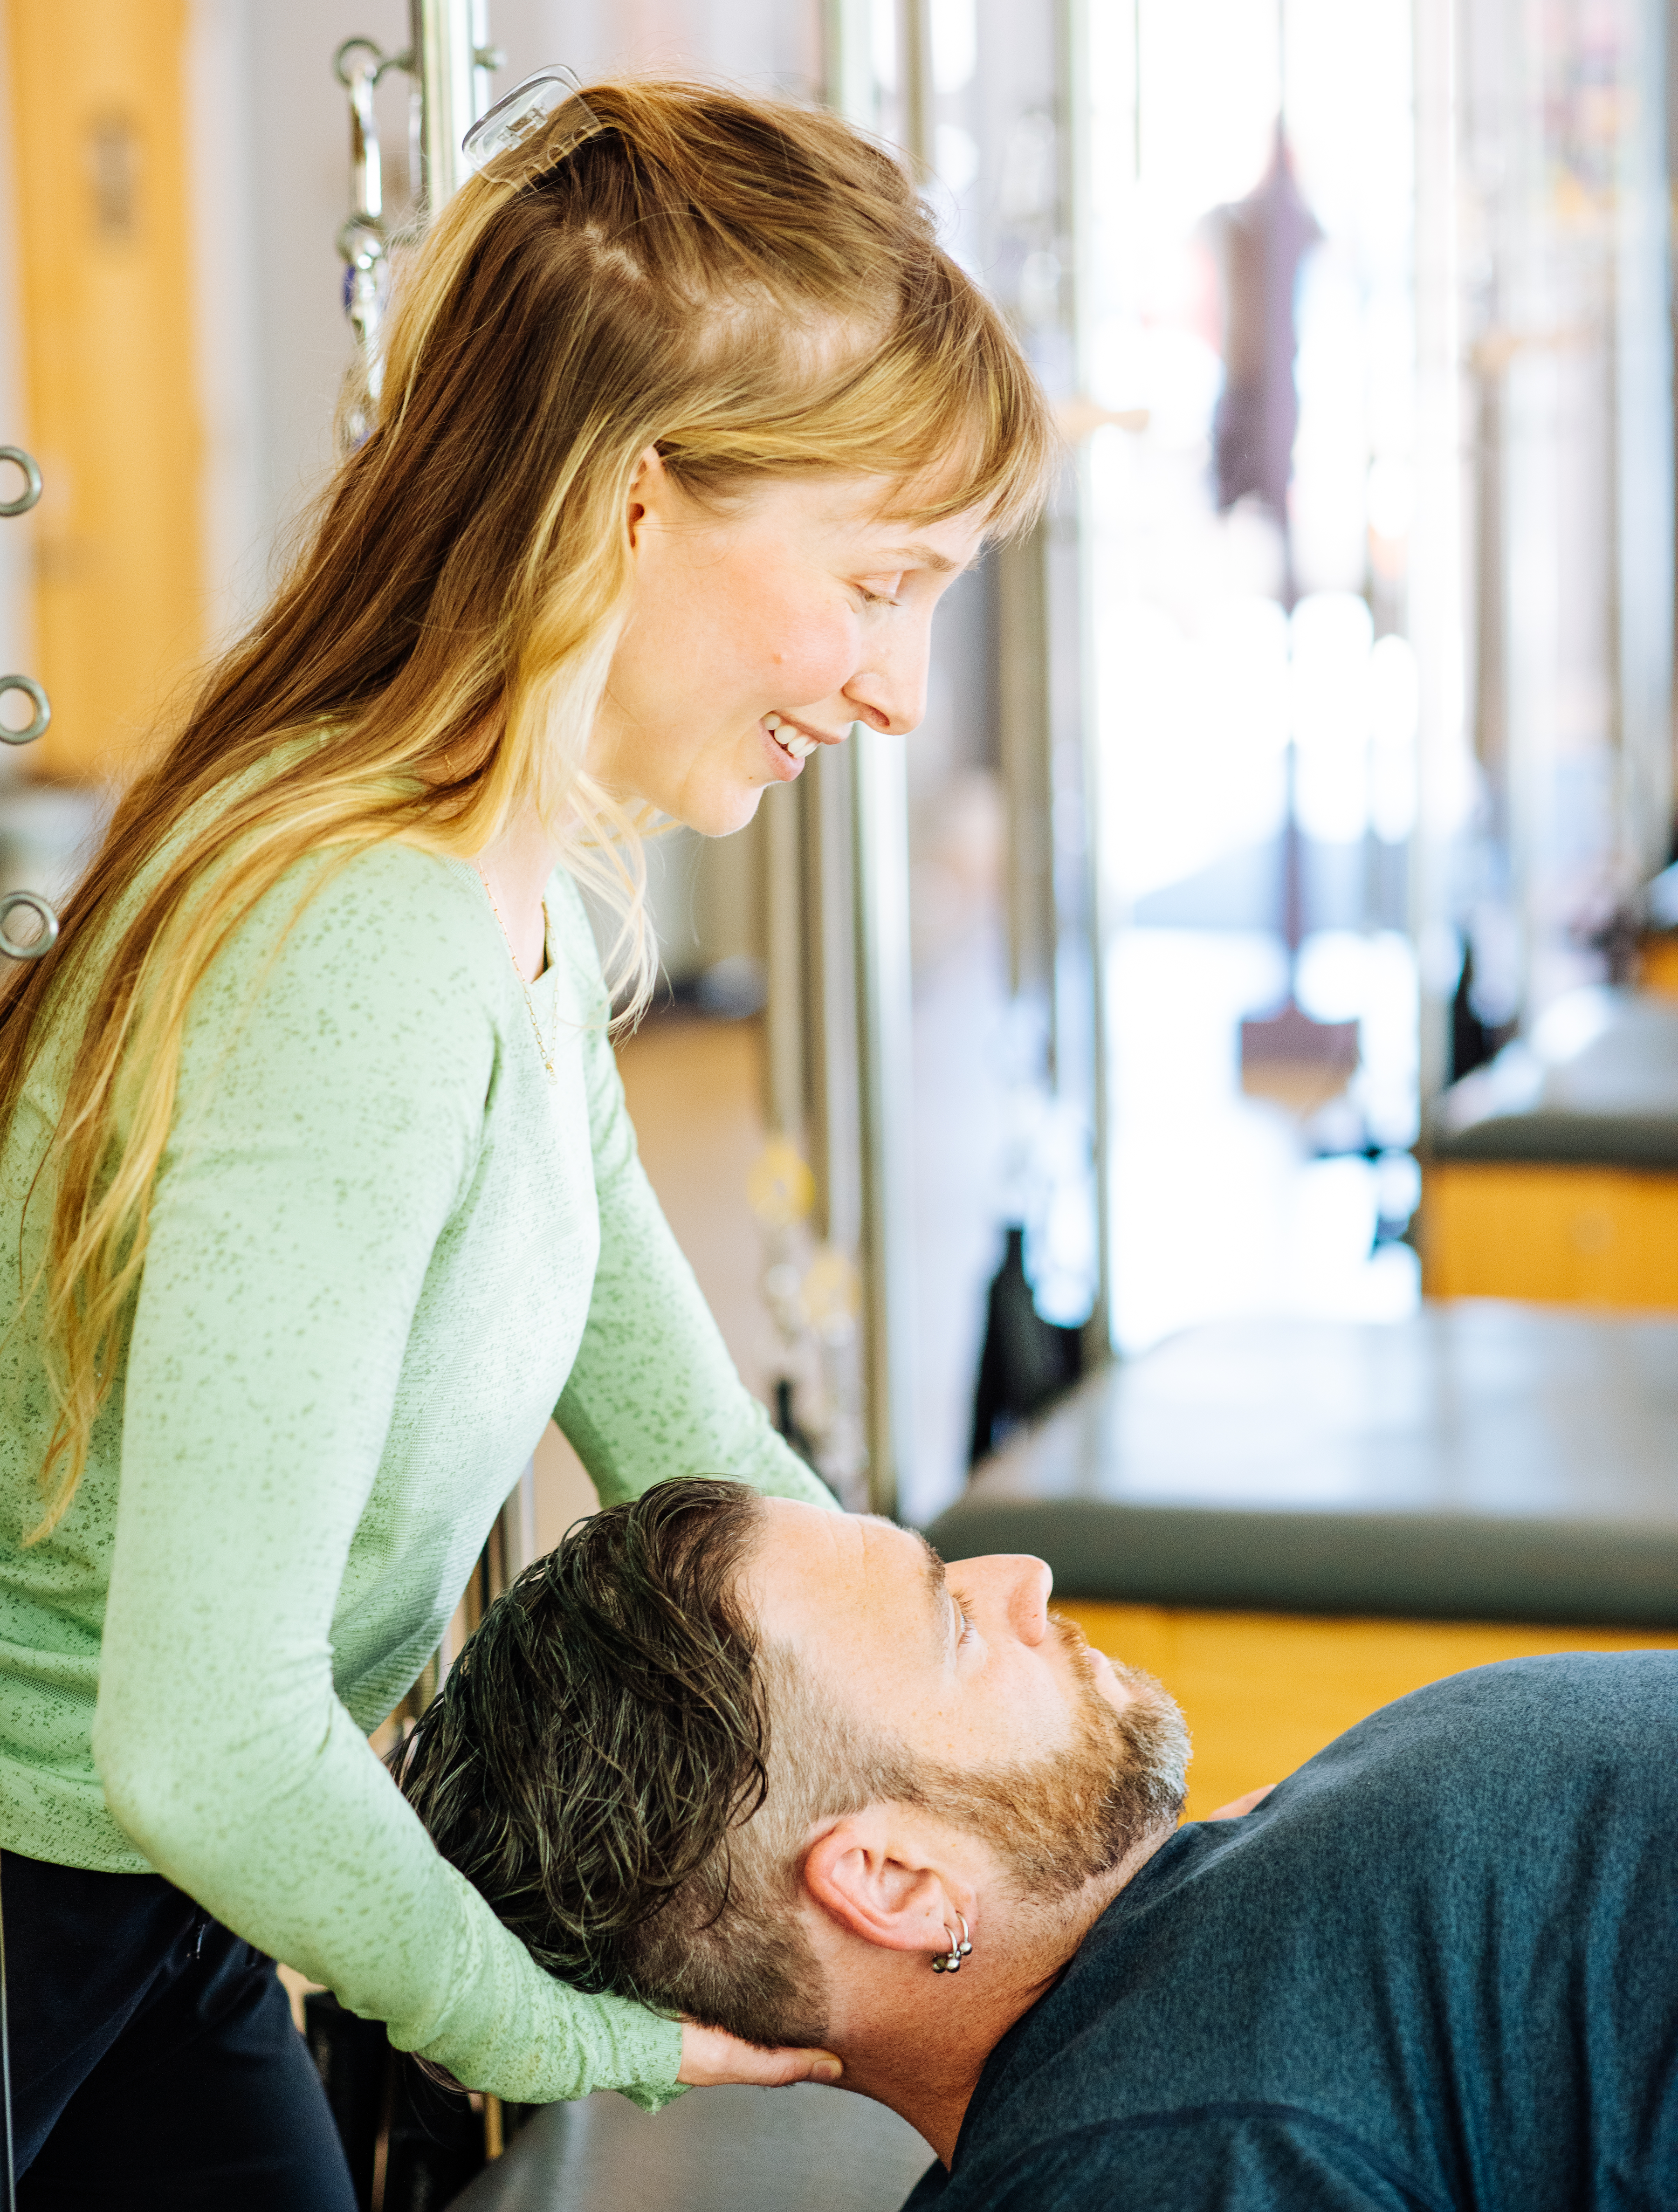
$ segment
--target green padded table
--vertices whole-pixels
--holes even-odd
[[[946,1559],[992,1551],[1029,1551],[1047,1559],[1065,1596],[1169,1606],[1420,1619],[1678,1626],[1678,1322],[1599,1316],[1500,1303],[1454,1302],[1395,1325],[1274,1320],[1205,1325],[1091,1379],[1039,1428],[992,1460],[927,1533]]]
[[[1595,1165],[1678,1171],[1678,1003],[1626,988],[1588,987],[1558,1002],[1537,1024],[1531,1041],[1519,1042],[1443,1093],[1430,1115],[1429,1140],[1432,1157],[1444,1160]]]
[[[804,2085],[773,2092],[737,2087],[692,2093],[650,2118],[611,2092],[542,2111],[515,2136],[504,2155],[455,2199],[455,2212],[895,2212],[933,2160],[927,2143],[904,2122],[877,2104],[840,2090]]]

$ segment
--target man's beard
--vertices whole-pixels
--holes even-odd
[[[1158,1682],[1144,1673],[1109,1662],[1130,1700],[1116,1708],[1096,1685],[1094,1659],[1082,1631],[1063,1616],[1050,1615],[1050,1624],[1080,1679],[1072,1743],[1038,1761],[969,1771],[943,1768],[921,1774],[917,1797],[928,1809],[987,1840],[1005,1863],[1024,1902],[1052,1909],[1120,1868],[1139,1846],[1176,1821],[1183,1802],[1190,1741],[1180,1711]]]

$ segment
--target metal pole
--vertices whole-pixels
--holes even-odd
[[[853,772],[857,990],[856,1038],[861,1103],[869,1501],[875,1512],[893,1514],[914,1455],[915,1276],[911,1221],[913,1077],[907,791],[902,741],[855,726],[848,742]]]
[[[902,0],[903,143],[924,181],[931,179],[936,170],[936,94],[931,42],[931,0]]]
[[[1455,0],[1418,0],[1414,20],[1415,88],[1415,271],[1417,392],[1417,490],[1409,567],[1408,624],[1420,677],[1417,765],[1420,804],[1412,847],[1409,904],[1412,936],[1425,952],[1452,921],[1449,868],[1451,823],[1440,804],[1457,779],[1463,743],[1463,640],[1479,647],[1467,680],[1478,696],[1482,738],[1493,738],[1501,775],[1506,778],[1506,705],[1501,563],[1483,562],[1480,585],[1494,592],[1491,625],[1464,570],[1462,535],[1468,467],[1463,441],[1460,272],[1457,259],[1460,25]],[[1425,957],[1420,963],[1420,1085],[1424,1118],[1448,1077],[1450,999]],[[1495,551],[1503,541],[1501,393],[1494,417],[1482,413],[1476,434],[1495,436],[1496,447],[1480,458],[1480,504],[1493,495],[1496,510],[1478,515],[1483,548]]]
[[[879,118],[879,89],[872,64],[870,0],[824,0],[824,20],[825,97],[827,105],[863,130],[876,128]]]
[[[806,1109],[807,1059],[805,1032],[806,900],[803,878],[801,822],[804,778],[778,803],[768,793],[763,808],[764,901],[766,951],[765,1029],[768,1121],[770,1132],[803,1147],[810,1117]]]
[[[1611,562],[1620,777],[1617,853],[1622,890],[1634,885],[1666,866],[1673,823],[1674,423],[1665,87],[1669,80],[1665,0],[1636,0],[1626,70],[1630,97],[1619,135],[1613,328],[1614,521],[1616,538]]]
[[[1111,1356],[1113,1304],[1111,1073],[1109,1011],[1109,961],[1116,920],[1104,861],[1101,742],[1092,583],[1093,510],[1087,442],[1076,455],[1077,662],[1084,835],[1081,924],[1088,941],[1089,1100],[1097,1210],[1097,1290],[1093,1311],[1084,1329],[1085,1364],[1094,1366]],[[1092,241],[1088,58],[1091,41],[1087,0],[1062,0],[1057,19],[1063,151],[1061,185],[1064,224],[1070,240],[1065,312],[1072,338],[1074,392],[1091,390],[1089,259]]]
[[[487,0],[410,0],[411,69],[420,88],[421,191],[428,219],[454,193],[466,173],[460,146],[465,134],[488,106],[488,68],[492,65],[488,46]]]
[[[805,878],[818,892],[806,903],[818,991],[811,1010],[821,1184],[830,1241],[841,1244],[852,1224],[860,1241],[870,1504],[876,1511],[893,1513],[911,1462],[913,1430],[914,1267],[909,1207],[911,1105],[907,791],[902,742],[855,727],[839,757],[819,756],[821,776],[803,803]],[[830,104],[865,131],[877,127],[880,104],[872,68],[871,0],[827,0],[825,70]],[[906,0],[904,149],[923,165],[929,148],[931,86],[927,0]],[[771,1062],[777,1054],[775,1006],[771,998]]]
[[[420,193],[426,221],[433,220],[468,173],[460,142],[489,104],[489,71],[502,61],[489,48],[487,0],[410,0],[411,42],[409,65],[419,89]],[[492,1597],[506,1588],[536,1556],[534,1461],[528,1462],[499,1515],[495,1534],[484,1554],[487,1595]]]

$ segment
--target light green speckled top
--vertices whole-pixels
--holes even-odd
[[[549,888],[549,969],[532,991],[544,1033],[557,1016],[556,1080],[545,1071],[508,951],[474,870],[393,845],[357,856],[298,908],[313,861],[266,897],[197,994],[130,1344],[73,1506],[50,1539],[26,1550],[50,1418],[29,1311],[0,1356],[0,1843],[28,1856],[119,1872],[159,1869],[254,1945],[291,1963],[472,2087],[540,2102],[615,2085],[653,2103],[674,2083],[680,2031],[626,2002],[581,1996],[549,1978],[433,1846],[365,1741],[435,1648],[497,1511],[552,1413],[609,1502],[684,1472],[728,1473],[771,1492],[830,1502],[741,1383],[641,1170],[607,1035],[600,969],[576,888],[562,875]],[[19,1210],[58,1111],[70,1012],[32,1073],[0,1161],[0,1252],[19,1252]],[[33,1277],[52,1201],[44,1176],[22,1224],[23,1281]]]

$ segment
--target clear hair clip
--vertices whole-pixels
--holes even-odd
[[[543,167],[555,163],[604,127],[581,96],[579,80],[569,69],[554,64],[527,77],[486,112],[465,136],[461,150],[471,168],[480,173],[501,156],[541,137],[558,113],[568,106],[575,110],[575,127],[569,135],[550,142],[542,147]]]

